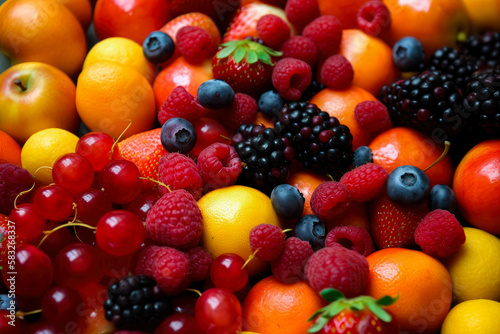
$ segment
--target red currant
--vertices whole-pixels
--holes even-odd
[[[33,204],[27,203],[19,205],[10,212],[9,219],[14,222],[16,235],[22,240],[27,241],[31,241],[41,235],[47,224],[46,219],[41,216],[40,215]]]
[[[196,143],[194,147],[188,154],[193,157],[198,157],[201,151],[212,144],[217,142],[224,143],[228,143],[230,142],[222,137],[228,137],[227,131],[223,125],[219,122],[212,118],[204,117],[197,120],[192,123],[194,128],[197,135],[197,139]]]
[[[99,247],[106,252],[112,255],[121,256],[132,253],[138,250],[145,239],[146,233],[143,222],[135,215],[129,211],[121,210],[115,210],[109,212],[102,216],[97,225],[96,236],[96,240]]]
[[[67,219],[73,212],[73,199],[71,194],[65,189],[57,185],[50,185],[40,188],[34,195],[33,203],[40,215],[45,218],[50,220],[61,221]]]
[[[87,189],[87,190],[76,195],[74,201],[77,207],[77,218],[82,222],[89,225],[93,226],[97,226],[97,223],[102,216],[113,209],[112,203],[109,199],[104,193],[104,192],[98,189]]]
[[[78,242],[78,240],[75,235],[71,232],[69,228],[61,228],[50,234],[50,236],[44,240],[42,244],[39,248],[44,252],[51,258],[54,258],[61,249],[70,244]],[[49,222],[46,226],[45,230],[50,231],[54,229],[61,224],[57,222]]]
[[[132,162],[127,160],[115,160],[110,162],[104,167],[99,176],[99,184],[111,201],[118,204],[125,204],[130,202],[138,196],[142,190],[142,181],[140,178],[140,172],[136,165]]]
[[[199,328],[196,322],[196,320],[192,315],[184,314],[173,314],[165,319],[155,331],[155,334],[204,334]]]
[[[79,293],[75,290],[69,287],[55,286],[46,291],[42,298],[41,307],[43,315],[47,321],[55,325],[61,324],[76,319],[78,315],[77,313],[77,309],[83,301]]]
[[[181,296],[176,296],[172,298],[171,302],[173,313],[179,313],[188,314],[194,316],[194,309],[197,299],[197,298],[193,296],[183,295],[179,295]]]
[[[112,158],[118,158],[118,147],[116,144],[113,150],[113,157],[111,157],[111,149],[114,143],[113,138],[107,134],[100,132],[91,132],[82,136],[79,140],[76,147],[76,153],[80,154],[88,159],[92,165],[95,172],[97,172],[102,170],[106,164],[110,162]]]
[[[242,320],[242,312],[241,305],[237,298],[232,293],[227,290],[218,288],[214,288],[204,291],[198,299],[195,306],[195,315],[197,323],[201,330],[207,334],[233,334],[240,330],[241,330]]]
[[[153,206],[156,202],[162,195],[162,194],[156,191],[154,192],[143,192],[136,198],[126,206],[126,209],[131,212],[138,216],[141,220],[141,221],[145,222],[147,213]]]
[[[12,321],[10,317],[10,312],[6,310],[0,310],[0,333],[5,334],[22,334],[27,332],[27,325],[24,321],[20,319],[16,319],[15,322],[15,327],[14,325],[8,323]]]
[[[60,331],[53,325],[49,323],[38,323],[33,325],[30,329],[29,333],[32,334],[60,334]]]
[[[241,256],[231,253],[226,253],[218,256],[212,263],[210,269],[210,276],[215,287],[224,288],[232,292],[236,292],[244,287],[248,280],[248,270],[246,267],[242,269],[245,261]]]
[[[94,178],[94,170],[92,165],[89,160],[80,154],[72,153],[68,153],[59,158],[53,165],[52,174],[55,183],[74,194],[84,191],[90,187]]]

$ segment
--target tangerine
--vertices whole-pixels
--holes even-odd
[[[329,180],[325,176],[309,171],[298,171],[292,173],[286,183],[297,188],[305,199],[303,212],[301,216],[314,214],[311,208],[310,203],[310,199],[312,194],[317,187],[324,182]]]
[[[67,7],[77,19],[80,23],[83,29],[86,30],[89,26],[92,19],[92,6],[89,0],[56,0],[61,4]]]
[[[334,1],[328,0],[318,0],[319,8],[321,15],[331,15],[336,16],[341,23],[344,29],[351,29],[357,27],[357,13],[360,7],[364,4],[370,0],[338,0]]]
[[[10,163],[15,164],[21,166],[21,148],[19,144],[9,135],[5,131],[0,130],[0,164],[5,163]]]

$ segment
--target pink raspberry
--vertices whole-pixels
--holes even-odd
[[[280,257],[285,247],[285,233],[277,226],[269,224],[261,224],[254,227],[249,234],[249,242],[252,252],[259,249],[256,255],[259,259],[266,261],[274,261]]]
[[[321,67],[321,69],[319,81],[329,88],[336,89],[341,89],[345,88],[350,85],[352,81],[354,76],[354,72],[353,68],[351,64],[343,55],[338,54],[328,57]]]
[[[152,245],[146,247],[140,251],[137,257],[137,261],[135,266],[134,273],[135,275],[139,275],[143,274],[147,276],[152,277],[152,273],[153,267],[156,261],[156,256],[161,252],[162,248],[161,246]]]
[[[180,153],[165,153],[160,159],[158,169],[159,180],[164,184],[169,186],[170,190],[183,189],[187,191],[197,200],[201,197],[203,190],[203,181],[196,164],[192,159]],[[169,192],[169,189],[162,186],[160,190],[162,194]]]
[[[389,113],[387,107],[379,101],[364,101],[357,104],[355,108],[354,113],[356,120],[360,127],[365,130],[377,134],[391,127],[391,123]]]
[[[177,86],[172,92],[161,106],[158,113],[158,120],[162,125],[171,118],[176,117],[183,118],[191,122],[204,116],[208,111],[198,102],[196,98],[191,95],[183,86]]]
[[[312,74],[311,67],[305,62],[301,60],[292,58],[283,58],[276,63],[273,69],[272,78],[272,82],[274,87],[283,98],[292,101],[296,101],[300,99],[302,93],[309,85],[312,79]]]
[[[316,47],[312,40],[306,37],[302,36],[294,36],[289,39],[281,46],[281,50],[284,58],[293,58],[301,60],[307,63],[312,67],[317,63],[318,55]]]
[[[198,244],[202,234],[202,219],[201,212],[196,201],[191,194],[183,189],[179,189],[163,195],[148,212],[146,220],[146,228],[152,240],[162,245],[184,249],[191,248]]]
[[[219,143],[213,143],[202,151],[201,151],[198,157],[198,169],[203,180],[205,192],[235,184],[242,171],[242,162],[235,148],[230,145]]]
[[[369,268],[368,261],[361,255],[355,251],[342,247],[336,247],[326,247],[319,250],[310,257],[305,267],[305,272],[306,280],[313,289],[319,293],[326,288],[332,288],[340,290],[348,299],[363,294],[368,283]]]
[[[332,222],[347,209],[350,204],[351,200],[348,190],[343,184],[335,181],[328,181],[319,185],[313,192],[310,199],[311,208],[319,219],[326,223],[330,223]]]
[[[217,46],[206,31],[200,27],[190,26],[186,26],[178,30],[175,41],[176,41],[176,46],[183,57],[190,63],[198,64],[214,54],[217,48]]]
[[[290,22],[294,24],[302,27],[306,25],[316,18],[320,16],[320,13],[318,4],[318,0],[288,0],[285,7],[285,12],[287,17]]]
[[[34,181],[32,175],[26,170],[17,165],[9,163],[0,164],[0,214],[9,215],[14,206],[14,201],[17,195],[21,192],[30,189]],[[31,195],[27,194],[18,197],[17,204],[21,204],[29,201]]]
[[[344,185],[348,191],[352,200],[356,202],[366,202],[376,198],[385,190],[386,182],[389,174],[385,168],[379,165],[372,163],[367,163],[356,168],[344,174],[340,180],[340,183]]]
[[[240,125],[252,123],[255,118],[257,114],[258,109],[258,105],[255,99],[248,95],[243,93],[236,93],[234,100],[230,107],[222,109],[216,113],[216,118],[228,129],[233,130],[237,129]]]
[[[290,37],[290,28],[286,22],[281,18],[275,15],[269,14],[263,16],[258,20],[256,29],[259,38],[268,46],[272,48],[277,48]]]
[[[342,28],[340,23],[336,17],[331,15],[325,15],[317,18],[306,26],[303,31],[303,35],[311,39],[315,44],[320,55],[324,58],[331,56],[337,52],[342,38]]]
[[[337,226],[332,229],[327,235],[325,241],[325,246],[330,247],[340,245],[348,249],[353,250],[366,257],[374,251],[373,241],[368,231],[361,227],[357,226]]]
[[[210,254],[203,247],[197,246],[186,251],[186,255],[188,256],[190,263],[190,280],[195,282],[198,281],[203,281],[209,278],[210,274],[210,267],[212,262],[212,258]]]
[[[153,265],[152,276],[157,282],[164,293],[169,294],[177,294],[179,293],[189,286],[190,282],[189,277],[190,269],[190,265],[188,256],[179,250],[169,247],[161,247],[162,249],[156,256],[156,260]]]
[[[304,279],[304,268],[306,263],[313,253],[314,253],[309,242],[303,241],[296,237],[290,237],[285,242],[285,246],[282,254],[278,260],[272,262],[271,265],[273,275],[280,281],[284,283],[290,283],[302,280]]]
[[[417,227],[414,235],[416,243],[422,248],[423,252],[431,256],[436,257],[444,258],[449,256],[456,252],[465,241],[466,237],[463,228],[453,214],[446,210],[437,209],[428,213],[422,220]]]
[[[357,16],[357,24],[360,29],[367,34],[373,36],[378,36],[387,31],[391,24],[391,18],[390,11],[382,1],[369,1],[362,6],[358,11]]]

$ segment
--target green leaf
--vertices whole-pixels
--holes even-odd
[[[235,62],[238,63],[245,57],[246,53],[246,51],[244,47],[238,46],[235,51],[233,57]]]
[[[394,298],[390,297],[392,296],[387,295],[382,297],[376,301],[377,304],[383,306],[389,306],[393,304],[398,300],[399,296],[399,294]]]
[[[330,288],[326,288],[320,292],[320,294],[326,301],[333,302],[340,299],[345,299],[345,297],[342,292],[336,289]]]
[[[235,49],[236,49],[236,45],[230,45],[232,46],[228,46],[223,49],[217,54],[217,58],[221,59],[224,58],[225,58],[232,54]]]
[[[247,62],[248,64],[252,64],[258,61],[258,57],[256,52],[253,50],[249,50],[247,53]]]
[[[365,304],[371,312],[383,321],[388,323],[391,322],[392,318],[390,314],[388,313],[380,306],[374,301],[372,300],[367,300],[366,299]]]
[[[315,333],[320,331],[329,321],[329,318],[319,317],[315,323],[308,329],[308,333]]]
[[[259,60],[263,63],[272,66],[272,61],[270,55],[263,50],[261,49],[257,49],[259,50],[256,50],[257,55]]]
[[[307,321],[311,321],[317,317],[318,315],[322,313],[328,309],[329,305],[325,306],[316,311]]]
[[[357,302],[352,302],[350,305],[351,308],[355,310],[360,311],[364,309],[365,307],[364,308],[364,303],[361,301],[355,301]]]
[[[333,318],[335,316],[340,313],[340,312],[346,308],[346,306],[345,304],[340,302],[339,303],[335,303],[335,302],[331,304],[330,305],[330,306],[323,316],[329,319]]]
[[[237,40],[234,40],[230,41],[220,44],[221,46],[226,47],[235,46],[235,47],[239,45],[241,41]]]
[[[275,51],[275,50],[271,48],[266,46],[262,46],[262,47],[266,53],[267,53],[272,56],[278,57],[283,55],[283,53],[279,51]]]

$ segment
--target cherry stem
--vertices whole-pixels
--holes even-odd
[[[21,88],[22,91],[26,91],[27,89],[28,88],[24,86],[20,79],[15,79],[14,82],[14,84],[20,88]]]
[[[223,135],[220,135],[220,137],[226,140],[231,141],[231,138],[228,137]]]
[[[66,227],[77,226],[85,227],[92,230],[96,230],[98,228],[82,223],[73,222],[70,222],[60,225],[49,231],[43,231],[43,235],[44,233],[45,235],[39,243],[37,247],[39,249],[42,244],[50,235],[58,230]]]
[[[52,167],[46,166],[42,166],[38,168],[37,168],[33,174],[33,176],[36,180],[36,175],[39,170],[44,169],[48,169],[52,170]]]
[[[30,189],[22,191],[15,197],[14,204],[14,208],[18,210],[17,203],[18,198],[25,194],[26,194],[33,190],[36,184],[36,182],[34,182]]]
[[[132,124],[132,120],[130,119],[126,119],[123,121],[128,121],[129,123],[126,127],[120,134],[116,139],[113,144],[110,151],[110,160],[112,160],[113,156],[114,149],[122,137],[125,133],[130,127]]]
[[[198,294],[198,296],[201,296],[202,294],[199,290],[190,288],[186,288],[188,289],[185,289],[185,291],[189,291],[194,292]]]
[[[249,262],[255,258],[257,253],[261,248],[257,248],[252,254],[250,254],[248,258],[242,266],[241,269],[242,270],[246,267]]]
[[[15,314],[16,317],[21,319],[23,320],[25,316],[35,314],[41,313],[43,311],[40,309],[36,309],[38,310],[28,311],[30,312],[17,311]]]
[[[145,177],[139,177],[139,179],[151,181],[151,182],[155,183],[164,187],[170,192],[171,192],[171,190],[169,186],[157,180],[151,178]]]
[[[424,172],[430,169],[431,168],[444,158],[448,152],[450,147],[450,143],[449,141],[445,141],[444,144],[445,146],[443,151],[439,158],[429,166],[427,168],[423,170]]]
[[[285,233],[293,231],[293,229],[289,229],[291,228],[282,230],[282,233]]]
[[[330,178],[331,181],[335,181],[333,177],[331,176],[333,175],[327,174],[326,174],[328,178]]]

